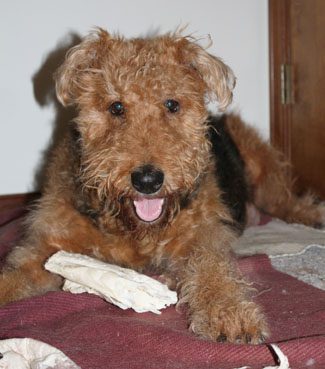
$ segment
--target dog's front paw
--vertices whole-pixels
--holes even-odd
[[[191,315],[190,328],[194,333],[201,337],[221,342],[242,343],[258,344],[263,342],[268,335],[268,328],[264,317],[259,308],[255,303],[246,301],[233,304],[208,306],[207,308],[200,311],[193,312]]]

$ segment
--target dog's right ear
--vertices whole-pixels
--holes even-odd
[[[65,61],[57,71],[54,76],[56,84],[56,92],[58,100],[65,106],[73,105],[77,103],[80,96],[81,92],[87,91],[89,87],[86,83],[87,79],[86,76],[94,73],[99,67],[100,54],[103,52],[103,44],[108,45],[111,37],[107,31],[99,29],[85,38],[80,44],[70,49],[66,55]]]

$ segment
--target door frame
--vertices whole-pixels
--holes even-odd
[[[281,100],[281,65],[291,65],[291,45],[290,22],[290,0],[269,0],[268,4],[269,8],[269,65],[270,87],[270,137],[271,143],[283,153],[286,160],[291,161],[291,134],[292,108],[292,104],[283,104]]]

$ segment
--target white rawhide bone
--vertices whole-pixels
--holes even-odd
[[[63,276],[66,280],[63,287],[64,291],[69,291],[73,293],[79,293],[86,292],[95,294],[100,296],[109,302],[114,304],[123,309],[131,308],[138,312],[145,312],[149,311],[157,314],[161,314],[159,310],[177,302],[177,296],[176,292],[169,290],[167,286],[154,279],[130,269],[124,268],[103,262],[84,255],[59,251],[47,260],[44,268],[49,271]]]

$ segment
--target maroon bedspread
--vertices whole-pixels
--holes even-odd
[[[198,339],[188,331],[184,314],[175,311],[174,307],[163,310],[161,316],[150,313],[139,314],[129,310],[124,311],[94,296],[86,294],[74,295],[63,292],[56,292],[10,304],[0,309],[0,339],[19,337],[28,337],[44,341],[60,349],[83,369],[156,369],[170,368],[191,369],[216,368],[231,369],[246,366],[259,369],[276,363],[269,345],[265,344],[257,346],[216,343]],[[325,369],[325,292],[312,287],[284,274],[274,270],[266,256],[255,256],[239,260],[240,266],[250,280],[254,281],[260,292],[256,298],[264,307],[273,334],[267,343],[277,343],[283,352],[289,359],[291,369],[300,369],[304,368]],[[19,237],[20,224],[25,212],[22,199],[13,197],[0,200],[0,259],[6,253]]]

